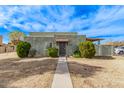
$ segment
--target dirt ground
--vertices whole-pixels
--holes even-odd
[[[102,58],[97,57],[92,59],[78,58],[68,58],[68,63],[71,77],[73,85],[76,88],[84,88],[82,87],[91,88],[124,88],[124,57],[115,56],[113,57],[100,57]]]
[[[53,78],[57,63],[57,59],[55,58],[47,58],[49,57],[45,58],[46,57],[42,58],[29,58],[21,59],[17,57],[16,53],[3,53],[5,54],[0,54],[0,88],[6,87],[13,88],[13,87],[16,88],[38,88],[51,87],[52,82]]]

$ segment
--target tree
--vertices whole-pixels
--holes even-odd
[[[19,43],[18,42],[23,40],[25,36],[26,35],[22,32],[18,31],[13,31],[9,33],[9,38],[11,42],[15,45]]]
[[[91,58],[94,57],[96,52],[95,47],[93,43],[89,41],[84,41],[86,42],[81,42],[79,46],[79,50],[81,54],[81,57],[87,58]]]

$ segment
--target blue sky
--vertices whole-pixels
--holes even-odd
[[[29,34],[29,32],[53,32],[51,31],[60,32],[78,32],[79,34],[83,34],[87,35],[87,37],[99,38],[103,38],[105,39],[104,42],[111,41],[124,41],[124,6],[88,6],[84,5],[80,6],[45,6],[41,5],[43,6],[0,6],[0,35],[3,35],[4,39],[4,43],[6,43],[9,41],[8,34],[8,33],[13,31],[14,30],[18,30],[24,32],[25,34]]]

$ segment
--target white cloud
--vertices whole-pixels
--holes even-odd
[[[107,40],[108,36],[107,38],[105,37],[109,35],[110,37],[111,38],[113,38],[113,40],[119,40],[121,37],[121,40],[124,40],[124,36],[123,38],[124,32],[124,26],[123,28],[124,23],[123,21],[121,25],[121,22],[118,26],[117,23],[118,22],[121,20],[124,20],[124,15],[123,17],[124,13],[124,6],[114,6],[111,8],[107,8],[104,6],[102,7],[101,7],[97,13],[96,13],[94,18],[91,20],[90,18],[91,24],[91,25],[90,29],[88,29],[84,31],[80,32],[81,33],[87,34],[87,35],[91,37],[100,36],[106,36],[102,38],[106,38]],[[123,35],[119,37],[120,38],[116,37],[116,36],[117,35]],[[115,37],[111,37],[112,36],[114,35]]]

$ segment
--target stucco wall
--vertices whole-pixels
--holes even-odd
[[[78,46],[80,42],[82,42],[86,40],[86,36],[84,35],[75,35],[73,36],[69,36],[69,42],[67,48],[67,55],[69,55],[69,56],[73,54],[73,52],[77,49],[77,45]]]
[[[2,36],[0,36],[0,45],[2,45]]]
[[[114,51],[114,47],[113,46],[101,45],[95,45],[96,51],[96,56],[112,56]]]
[[[37,51],[36,53],[37,57],[38,55],[41,56],[47,56],[47,50],[46,50],[50,43],[52,43],[54,38],[52,37],[26,37],[25,40],[26,41],[30,43],[31,44],[31,48],[36,50]],[[54,44],[53,45],[54,47]]]
[[[3,46],[0,46],[0,53],[13,52],[17,51],[16,50],[16,46],[5,46],[7,47]]]
[[[0,53],[5,53],[5,47],[1,46],[0,49]]]

